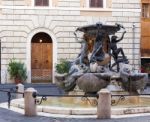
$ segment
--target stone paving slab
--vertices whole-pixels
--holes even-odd
[[[87,119],[81,118],[83,119],[79,118],[61,118],[45,117],[41,116],[31,117],[27,117],[22,114],[6,109],[2,108],[0,108],[0,122],[150,122],[150,115],[146,115],[146,113],[144,117],[142,114],[142,116],[125,118],[115,118],[109,119],[99,120],[95,118],[85,118]]]

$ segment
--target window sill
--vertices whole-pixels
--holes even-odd
[[[113,10],[110,8],[80,8],[81,11],[98,11],[111,12]]]
[[[80,9],[81,15],[86,16],[95,16],[108,17],[112,16],[112,9],[104,8],[82,8]]]

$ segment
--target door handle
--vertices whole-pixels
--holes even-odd
[[[39,60],[34,60],[35,63],[39,62],[37,61]]]

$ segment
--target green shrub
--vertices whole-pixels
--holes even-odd
[[[60,63],[59,62],[56,66],[56,72],[61,74],[65,73],[68,73],[70,68],[70,62],[64,59],[62,59],[61,58]]]
[[[11,79],[20,79],[21,81],[25,81],[27,78],[27,73],[26,69],[24,65],[25,64],[18,61],[14,60],[16,59],[11,59],[8,65],[8,69],[7,69]]]

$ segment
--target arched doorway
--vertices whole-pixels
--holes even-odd
[[[43,32],[38,32],[40,33],[35,34],[32,39],[31,42],[31,79],[32,83],[39,83],[52,82],[52,76],[53,58],[52,59],[53,55],[53,48],[52,50],[53,46],[52,39],[48,34]]]

